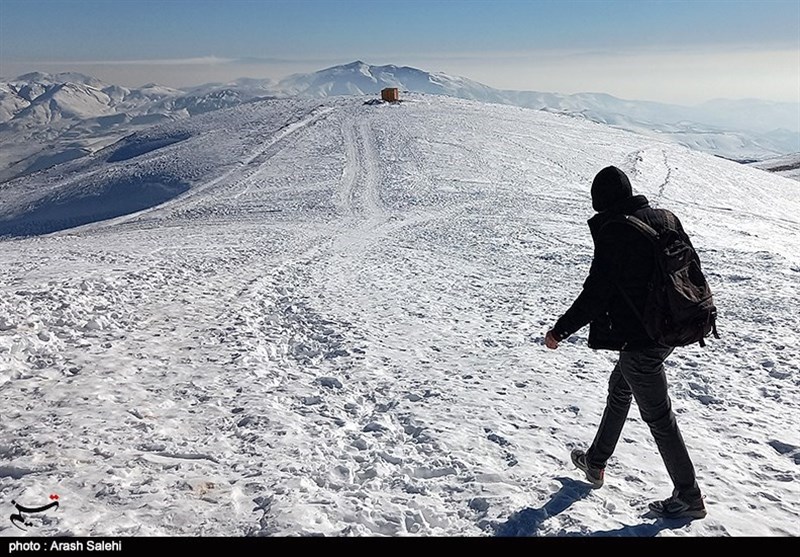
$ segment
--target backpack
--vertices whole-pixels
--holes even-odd
[[[652,243],[654,251],[654,270],[644,308],[641,313],[621,287],[620,291],[649,336],[661,345],[676,347],[698,343],[701,347],[705,346],[705,338],[712,334],[719,339],[716,327],[717,312],[710,287],[702,271],[699,258],[688,237],[678,228],[676,216],[660,208],[659,212],[664,218],[667,225],[658,231],[633,215],[622,215],[625,221],[645,235]]]

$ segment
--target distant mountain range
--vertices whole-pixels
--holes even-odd
[[[278,82],[272,80],[240,79],[227,83],[215,83],[184,89],[175,89],[152,84],[136,88],[121,87],[78,73],[29,73],[10,80],[0,79],[0,182],[37,171],[96,151],[143,127],[237,105],[259,99],[295,96],[324,97],[335,95],[376,95],[383,87],[523,107],[561,113],[672,141],[702,151],[742,162],[755,162],[800,152],[800,103],[782,103],[757,100],[718,100],[691,107],[651,102],[623,100],[606,94],[584,93],[570,95],[495,89],[469,79],[393,65],[374,66],[358,61],[308,74],[292,75]]]
[[[795,153],[752,163],[750,165],[756,168],[769,171],[773,173],[781,175],[788,178],[800,181],[800,153]]]

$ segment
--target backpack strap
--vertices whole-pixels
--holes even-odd
[[[652,227],[640,219],[632,215],[622,215],[622,218],[627,222],[643,233],[649,238],[654,242],[660,234]],[[668,225],[670,220],[668,216]]]

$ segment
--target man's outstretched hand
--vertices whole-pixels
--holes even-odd
[[[545,345],[550,349],[558,349],[559,342],[554,336],[552,330],[551,330],[546,333],[545,340]]]

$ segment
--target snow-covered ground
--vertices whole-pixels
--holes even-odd
[[[800,536],[800,311],[800,191],[792,180],[664,142],[586,121],[539,111],[433,96],[411,95],[401,104],[364,104],[369,97],[262,101],[152,128],[92,155],[0,186],[0,256],[0,504],[8,516],[17,504],[41,506],[57,493],[61,507],[28,516],[30,535],[285,536]],[[648,429],[634,406],[602,489],[592,491],[569,461],[569,449],[589,445],[600,417],[614,354],[587,349],[585,328],[554,352],[543,347],[543,334],[579,292],[593,253],[585,220],[592,216],[589,188],[594,173],[611,163],[628,171],[636,191],[678,214],[698,247],[720,311],[720,341],[678,350],[667,363],[673,403],[707,500],[708,518],[692,522],[648,518],[647,501],[670,495],[671,485]],[[4,518],[0,536],[26,535]]]

